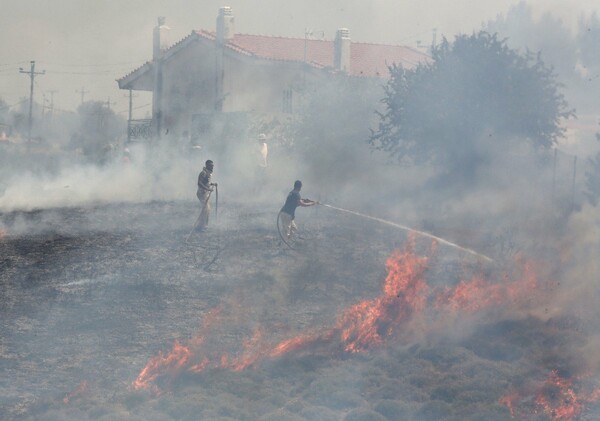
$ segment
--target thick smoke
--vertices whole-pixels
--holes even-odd
[[[560,308],[566,309],[580,315],[582,319],[590,323],[599,316],[597,307],[595,303],[599,292],[596,280],[600,269],[597,257],[600,252],[600,238],[599,234],[600,222],[598,208],[590,205],[586,205],[571,217],[565,231],[565,236],[561,240],[561,256],[564,266],[562,274],[564,281],[561,285],[558,303]]]
[[[489,161],[477,171],[474,183],[466,191],[433,182],[440,169],[427,165],[401,166],[386,154],[370,149],[367,140],[381,110],[382,83],[360,83],[355,91],[333,82],[312,87],[297,117],[275,121],[256,121],[224,150],[208,142],[193,149],[189,141],[166,135],[160,141],[128,145],[127,161],[122,137],[106,163],[90,162],[69,150],[47,155],[37,152],[35,162],[20,151],[2,150],[12,171],[3,170],[0,188],[0,241],[6,254],[19,256],[2,268],[20,285],[3,286],[16,327],[29,333],[27,347],[44,350],[47,361],[31,350],[11,355],[11,361],[32,360],[46,378],[25,395],[27,403],[51,389],[58,399],[43,401],[30,412],[46,414],[49,419],[193,419],[201,413],[208,419],[244,419],[250,413],[261,419],[399,419],[430,420],[453,416],[465,420],[455,402],[476,402],[504,392],[509,382],[525,385],[529,374],[556,368],[551,363],[572,358],[573,364],[557,364],[563,373],[580,364],[598,381],[600,333],[596,327],[600,246],[600,210],[583,200],[580,166],[573,181],[572,156],[554,165],[554,154],[533,149],[526,139],[502,139],[493,134],[483,134],[477,145]],[[379,295],[385,273],[383,261],[392,250],[404,244],[406,233],[324,208],[298,209],[298,222],[308,241],[299,252],[281,251],[274,220],[295,179],[304,181],[303,196],[414,227],[493,257],[491,266],[439,243],[428,274],[435,287],[451,286],[472,276],[494,275],[502,283],[501,273],[513,271],[518,259],[531,259],[545,268],[538,276],[549,285],[545,302],[529,302],[527,295],[501,309],[464,317],[454,314],[433,324],[428,314],[411,322],[412,339],[376,353],[332,361],[331,355],[307,355],[269,362],[245,373],[215,370],[201,375],[176,378],[173,395],[149,396],[127,389],[150,358],[179,341],[197,337],[199,327],[219,304],[227,309],[217,325],[224,348],[249,336],[257,325],[281,339],[327,324],[347,307]],[[199,211],[195,181],[207,158],[216,162],[213,177],[219,188],[219,218],[211,221],[212,233],[184,242]],[[484,419],[511,419],[499,403],[473,409]],[[262,168],[257,136],[264,132],[269,149],[268,168]],[[39,288],[46,299],[36,304],[21,288]],[[11,365],[20,387],[32,387],[28,378]],[[38,332],[59,337],[52,345],[34,337]],[[15,409],[21,402],[13,388],[6,398]],[[424,255],[430,252],[431,240],[417,239]],[[106,308],[122,311],[131,325],[124,328],[120,313],[107,314]],[[527,348],[530,337],[542,344]],[[73,332],[87,332],[79,342]],[[52,262],[53,252],[63,260]],[[72,407],[62,402],[69,395]],[[16,311],[24,301],[28,308]]]

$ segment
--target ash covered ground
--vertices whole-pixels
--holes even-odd
[[[502,308],[449,325],[422,318],[405,327],[412,333],[360,353],[336,352],[322,348],[262,359],[241,370],[210,367],[197,373],[181,370],[174,376],[157,378],[154,390],[136,390],[132,385],[148,362],[158,355],[167,356],[175,342],[185,344],[194,339],[215,308],[220,311],[205,349],[232,353],[259,328],[272,344],[332,326],[348,306],[380,296],[386,275],[386,260],[392,252],[405,246],[407,233],[372,222],[358,221],[355,216],[335,214],[318,207],[298,211],[301,236],[295,252],[280,244],[275,224],[278,207],[222,203],[218,221],[212,220],[210,230],[185,240],[196,217],[197,207],[188,202],[155,202],[149,203],[3,213],[0,218],[6,231],[0,239],[1,332],[0,337],[0,418],[10,420],[500,420],[598,419],[595,378],[583,378],[579,350],[586,349],[593,327],[568,314],[552,317],[537,316],[535,311]],[[506,268],[490,267],[451,248],[439,246],[426,271],[430,285],[453,285],[475,273],[495,276]],[[414,253],[427,255],[431,248],[431,240],[417,240]],[[577,382],[564,387],[557,379],[577,377]],[[486,253],[495,251],[489,243],[480,245]],[[563,406],[577,406],[563,416]],[[544,406],[540,394],[551,402]]]

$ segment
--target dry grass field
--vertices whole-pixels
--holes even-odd
[[[0,418],[8,420],[507,420],[598,420],[598,385],[582,365],[578,350],[588,347],[590,325],[568,314],[546,318],[538,311],[555,284],[523,261],[483,263],[452,249],[376,223],[316,208],[299,212],[300,237],[294,251],[280,244],[275,224],[277,209],[225,202],[206,233],[195,234],[185,241],[196,215],[192,204],[173,202],[14,212],[0,215],[3,229],[0,239]]]

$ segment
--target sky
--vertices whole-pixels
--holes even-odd
[[[347,27],[354,41],[416,46],[419,41],[425,45],[431,44],[435,28],[438,40],[443,36],[451,39],[458,33],[470,33],[481,28],[483,23],[507,12],[518,0],[413,0],[400,2],[395,0],[229,0],[0,0],[0,29],[0,97],[13,106],[29,96],[30,78],[18,70],[29,71],[32,59],[36,62],[36,72],[46,72],[34,78],[34,101],[49,106],[52,98],[56,112],[75,110],[82,100],[107,101],[115,112],[127,118],[128,102],[127,92],[118,89],[116,81],[150,59],[152,52],[152,30],[159,16],[164,16],[170,29],[170,42],[174,43],[188,35],[194,29],[214,30],[219,6],[231,6],[235,19],[235,32],[296,37],[302,38],[308,29],[317,38],[333,39],[336,28]],[[600,10],[600,0],[529,0],[536,16],[550,11],[574,28],[579,14]],[[133,98],[134,118],[145,118],[150,111],[151,96],[147,93],[139,93]]]

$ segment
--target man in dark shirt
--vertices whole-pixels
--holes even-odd
[[[218,184],[214,183],[211,183],[211,178],[214,167],[214,164],[212,160],[207,160],[203,169],[198,176],[197,189],[197,196],[201,204],[201,213],[196,228],[197,230],[201,231],[205,230],[208,224],[210,209],[209,201],[211,192],[215,189],[212,188]]]
[[[295,217],[295,211],[298,206],[305,207],[316,205],[318,202],[307,199],[302,199],[300,193],[302,187],[302,183],[300,180],[296,180],[294,184],[294,188],[288,195],[285,203],[280,212],[280,218],[283,226],[283,230],[286,240],[290,240],[293,234],[298,229],[294,221]]]

